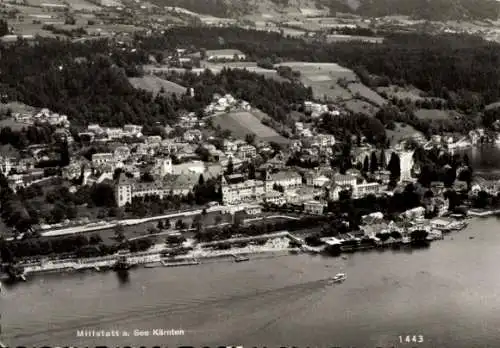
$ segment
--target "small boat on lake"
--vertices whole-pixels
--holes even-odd
[[[346,280],[346,275],[343,273],[339,273],[337,274],[329,280],[334,283],[338,283],[342,282]]]
[[[249,257],[243,256],[238,256],[236,257],[235,258],[235,262],[242,262],[249,261]]]

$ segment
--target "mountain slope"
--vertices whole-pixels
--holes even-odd
[[[380,17],[394,15],[402,15],[409,16],[415,19],[421,19],[438,21],[453,20],[473,20],[498,19],[500,12],[500,2],[495,0],[150,0],[157,6],[175,6],[184,8],[197,13],[219,17],[229,17],[236,18],[248,14],[261,13],[263,8],[277,10],[285,10],[316,7],[321,8],[328,8],[332,14],[339,12],[351,13],[369,17]]]

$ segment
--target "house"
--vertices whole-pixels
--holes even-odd
[[[340,198],[340,192],[351,189],[351,187],[349,186],[342,186],[334,184],[332,184],[327,190],[328,199],[332,201],[338,201]]]
[[[326,147],[330,147],[335,145],[335,138],[333,135],[329,134],[319,134],[315,136],[313,142],[322,148]]]
[[[154,166],[151,171],[151,174],[156,176],[163,177],[167,175],[168,174],[173,174],[174,172],[172,163],[172,159],[170,157],[168,158],[155,158],[155,162]]]
[[[114,154],[110,153],[96,153],[92,155],[92,165],[95,166],[99,166],[110,163],[113,163],[115,160]]]
[[[283,194],[277,191],[270,191],[265,194],[264,198],[264,202],[266,203],[275,205],[280,206],[286,204],[286,199]]]
[[[224,140],[223,143],[223,151],[226,153],[233,153],[237,151],[238,149],[238,145],[233,142],[229,140]]]
[[[324,214],[324,211],[326,207],[326,203],[312,200],[304,203],[304,213],[309,214],[317,215],[321,215]]]
[[[335,174],[333,180],[336,185],[343,186],[349,186],[353,188],[356,186],[357,182],[356,176],[352,175],[344,174],[346,175],[340,174]]]
[[[280,171],[276,173],[272,174],[268,171],[266,174],[266,191],[272,191],[275,185],[282,187],[285,191],[291,188],[298,188],[302,186],[302,177],[299,173],[292,171]]]
[[[376,195],[378,195],[381,191],[381,185],[378,183],[366,183],[366,182],[361,184],[353,186],[353,197],[356,198],[360,198],[371,194]]]
[[[190,129],[186,131],[183,136],[183,140],[189,142],[201,141],[202,139],[202,134],[200,130],[196,129]]]
[[[292,204],[300,204],[304,202],[305,201],[309,201],[314,199],[315,195],[317,195],[317,190],[314,189],[310,187],[302,187],[297,190],[293,191],[292,190],[285,192],[285,194],[286,202]]]
[[[207,50],[206,53],[206,60],[208,61],[229,60],[234,61],[245,60],[246,58],[245,54],[238,50],[232,49],[222,49],[218,50]]]
[[[237,153],[240,158],[243,159],[250,159],[254,158],[257,154],[257,151],[255,147],[254,146],[245,144],[246,145],[239,146]]]
[[[130,155],[130,149],[126,146],[119,146],[115,148],[114,152],[114,156],[117,161],[124,161],[128,159]]]
[[[125,125],[123,128],[123,132],[130,136],[142,136],[142,132],[143,126],[137,125]]]
[[[260,199],[264,195],[265,191],[265,186],[263,181],[259,180],[244,180],[244,178],[227,178],[223,175],[221,184],[222,188],[222,192],[223,204],[227,205],[230,204],[238,204],[244,202],[252,202]]]

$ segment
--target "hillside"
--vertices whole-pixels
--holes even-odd
[[[143,76],[145,77],[140,77],[128,78],[133,87],[137,89],[142,89],[151,92],[155,95],[161,92],[162,88],[165,94],[175,94],[180,95],[185,94],[186,88],[170,81],[154,76]]]
[[[177,6],[201,14],[214,16],[235,18],[249,14],[266,14],[282,11],[289,14],[300,13],[302,9],[327,8],[333,14],[337,12],[351,13],[369,17],[379,17],[395,15],[402,15],[409,16],[415,19],[422,19],[438,21],[453,20],[465,20],[498,19],[500,12],[500,2],[495,0],[257,0],[152,0],[151,2],[159,6]]]

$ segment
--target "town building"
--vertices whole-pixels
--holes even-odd
[[[263,181],[259,180],[244,180],[244,178],[235,176],[229,176],[226,180],[226,176],[222,176],[222,190],[223,204],[237,204],[245,202],[252,202],[260,199],[264,196],[265,192],[265,185]]]
[[[115,162],[115,158],[113,153],[96,153],[92,155],[92,165],[95,166],[99,166]]]
[[[304,203],[304,213],[309,214],[316,215],[320,215],[324,214],[324,211],[327,205],[323,202],[317,201],[312,200]]]

